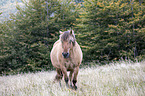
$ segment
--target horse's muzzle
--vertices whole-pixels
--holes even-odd
[[[67,52],[63,52],[62,54],[64,58],[68,58],[69,57],[69,53]]]

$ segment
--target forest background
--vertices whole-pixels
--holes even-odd
[[[0,75],[5,74],[14,74],[22,72],[32,72],[46,70],[52,70],[53,68],[50,59],[50,52],[52,48],[53,44],[59,37],[59,31],[65,31],[71,28],[75,31],[76,38],[81,47],[83,51],[83,62],[81,66],[89,65],[89,62],[95,62],[92,64],[100,64],[98,65],[106,64],[113,61],[117,61],[123,59],[129,59],[133,61],[137,60],[140,61],[145,58],[145,1],[141,0],[0,0],[0,21],[1,19],[0,26]],[[10,6],[11,5],[16,5],[16,7],[8,17],[4,19],[4,16],[5,10],[3,9],[8,2]],[[8,8],[12,8],[15,6],[11,7]]]

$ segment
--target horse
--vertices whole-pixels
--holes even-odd
[[[76,90],[77,88],[76,84],[77,82],[77,76],[79,71],[79,67],[82,61],[83,56],[82,51],[79,45],[76,40],[75,35],[73,30],[69,30],[67,31],[63,31],[65,32],[59,31],[60,35],[59,38],[59,40],[57,40],[54,44],[50,54],[50,56],[52,64],[56,69],[57,74],[56,75],[54,81],[58,81],[61,87],[61,81],[64,76],[64,79],[67,87],[69,88],[69,87]],[[69,70],[69,78],[67,74],[67,73]],[[70,84],[67,83],[69,82]]]

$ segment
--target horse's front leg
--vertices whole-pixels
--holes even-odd
[[[77,77],[79,70],[79,66],[75,68],[74,71],[74,76],[73,81],[74,89],[77,90],[77,86],[76,85],[77,81]]]
[[[71,70],[69,75],[70,83],[70,87],[73,88],[72,84],[73,74],[74,70]]]
[[[67,75],[67,69],[65,67],[61,67],[63,68],[61,69],[64,77],[65,82],[67,87],[69,87],[68,83],[69,79]]]

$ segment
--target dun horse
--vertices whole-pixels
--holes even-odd
[[[80,47],[76,41],[75,37],[74,32],[73,30],[68,30],[70,31],[61,32],[60,30],[60,36],[59,40],[57,40],[54,44],[50,54],[52,64],[56,69],[57,73],[55,79],[55,81],[59,81],[61,87],[61,80],[64,75],[64,79],[67,87],[69,87],[69,84],[71,88],[76,90],[77,88],[76,84],[77,82],[77,77],[79,69],[80,63],[81,65],[82,57],[82,52]],[[69,77],[68,79],[67,71],[70,71]],[[70,82],[70,84],[67,83]]]

